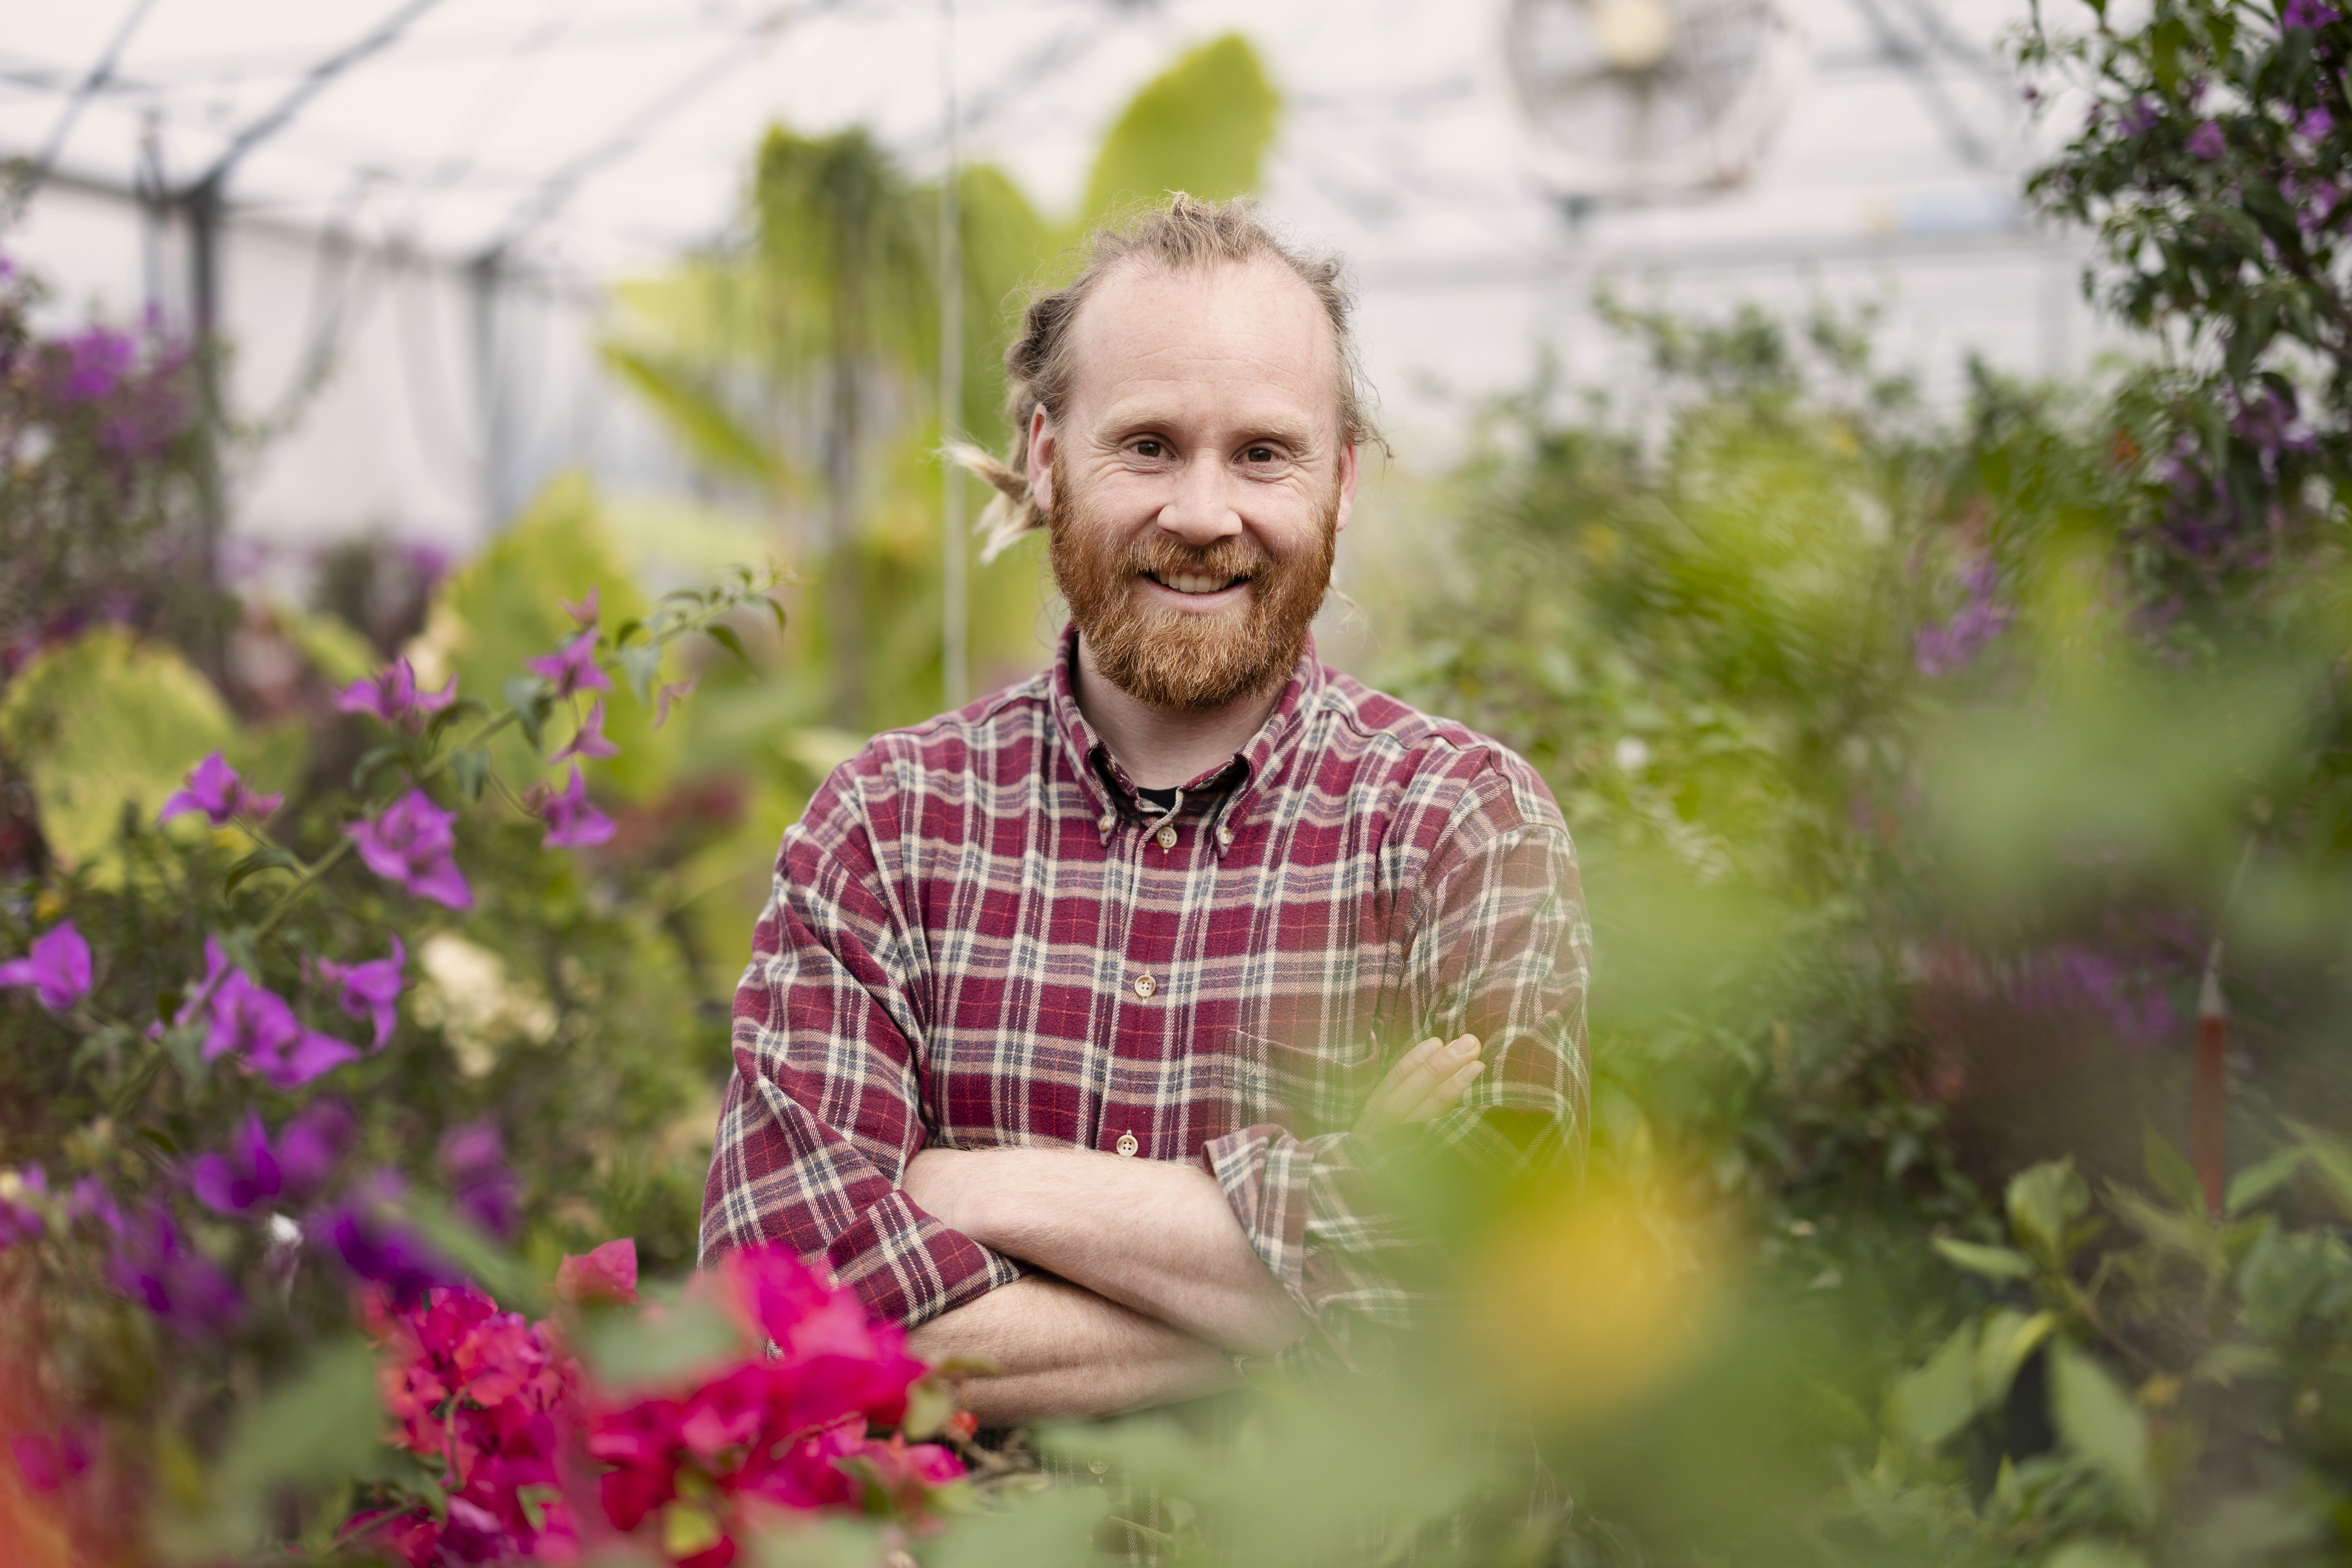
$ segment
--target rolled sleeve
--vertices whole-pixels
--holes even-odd
[[[753,955],[735,998],[732,1072],[719,1118],[699,1234],[704,1266],[732,1248],[781,1242],[859,1295],[875,1313],[911,1328],[1020,1277],[1017,1264],[929,1215],[898,1189],[908,1159],[927,1142],[917,1048],[921,1026],[914,1011],[920,944],[908,939],[848,835],[847,854],[831,851],[803,825],[786,834],[770,903],[755,929]],[[842,804],[829,788],[809,815]]]

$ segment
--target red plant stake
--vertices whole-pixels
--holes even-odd
[[[2221,942],[2217,940],[2211,949],[2202,980],[2197,1019],[2197,1039],[2190,1113],[2189,1152],[2203,1190],[2209,1215],[2218,1219],[2222,1213],[2226,1141],[2227,1091],[2225,1068],[2229,1034],[2228,1010],[2220,982]]]

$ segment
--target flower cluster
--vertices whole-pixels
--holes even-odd
[[[1966,596],[1960,610],[1947,624],[1921,626],[1915,637],[1914,659],[1919,672],[1937,679],[1966,667],[2009,623],[2014,612],[1995,598],[1999,572],[1990,560],[1970,566],[1961,577]]]
[[[698,1283],[743,1334],[737,1355],[677,1386],[624,1393],[599,1387],[566,1353],[555,1327],[505,1312],[471,1286],[436,1289],[404,1310],[377,1300],[369,1320],[384,1356],[379,1382],[398,1444],[436,1468],[448,1506],[380,1506],[352,1520],[346,1536],[363,1531],[415,1565],[499,1562],[532,1554],[543,1561],[574,1561],[587,1547],[642,1532],[680,1568],[726,1568],[754,1510],[882,1510],[919,1523],[965,1472],[950,1451],[888,1430],[900,1425],[925,1364],[906,1354],[902,1332],[871,1319],[854,1295],[830,1289],[787,1252],[767,1249],[737,1255]],[[635,1304],[635,1247],[625,1240],[563,1261],[558,1292],[578,1309]]]
[[[282,795],[259,795],[246,786],[236,770],[226,763],[221,753],[215,751],[188,773],[183,788],[167,799],[158,816],[159,824],[190,812],[201,813],[212,826],[220,826],[240,817],[261,819],[272,815],[283,802]]]
[[[195,1020],[200,1006],[208,1026],[202,1056],[208,1061],[233,1056],[282,1090],[297,1089],[337,1067],[360,1058],[358,1050],[345,1042],[305,1026],[284,998],[256,982],[242,970],[230,964],[216,937],[206,945],[207,969],[197,992],[177,1021],[184,1026]]]
[[[730,1254],[717,1272],[718,1293],[754,1353],[693,1387],[598,1408],[587,1426],[587,1452],[613,1467],[600,1480],[604,1512],[614,1527],[627,1532],[657,1517],[662,1539],[684,1568],[723,1568],[732,1561],[746,1507],[760,1504],[801,1510],[857,1506],[871,1488],[892,1510],[919,1518],[929,1491],[952,1484],[964,1474],[960,1461],[943,1447],[868,1436],[868,1426],[895,1427],[906,1417],[909,1390],[927,1369],[906,1352],[902,1331],[874,1320],[854,1295],[829,1288],[786,1250],[770,1247]]]

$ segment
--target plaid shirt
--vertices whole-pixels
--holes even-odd
[[[1381,695],[1304,653],[1267,723],[1230,762],[1186,785],[1172,818],[1144,798],[1080,713],[1071,686],[1075,636],[1066,633],[1055,667],[1031,680],[912,729],[884,733],[831,775],[785,838],[734,1008],[733,1061],[702,1213],[702,1260],[763,1240],[788,1244],[889,1318],[913,1326],[1019,1278],[1023,1266],[940,1224],[897,1187],[907,1162],[922,1147],[1059,1146],[1205,1163],[1258,1254],[1346,1362],[1353,1329],[1416,1316],[1397,1267],[1415,1241],[1367,1201],[1368,1176],[1395,1142],[1349,1131],[1364,1100],[1402,1052],[1428,1036],[1479,1035],[1489,1067],[1457,1110],[1416,1135],[1505,1172],[1556,1160],[1582,1142],[1586,1098],[1585,992],[1591,943],[1570,839],[1554,801],[1530,767],[1498,744]]]

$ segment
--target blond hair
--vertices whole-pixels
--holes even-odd
[[[1076,370],[1071,328],[1079,308],[1114,270],[1133,260],[1176,272],[1268,259],[1285,266],[1311,289],[1332,328],[1338,355],[1339,425],[1344,442],[1354,445],[1381,442],[1366,407],[1371,397],[1361,370],[1349,321],[1354,301],[1337,256],[1311,254],[1286,242],[1270,228],[1248,197],[1213,203],[1171,191],[1166,205],[1097,228],[1087,237],[1084,266],[1068,284],[1034,294],[1024,310],[1022,331],[1004,354],[1007,385],[1005,411],[1013,429],[1009,451],[1002,461],[972,444],[951,443],[946,453],[998,491],[977,522],[985,539],[982,559],[992,560],[1030,531],[1045,526],[1045,517],[1026,479],[1032,416],[1040,408],[1058,421],[1065,409]]]

